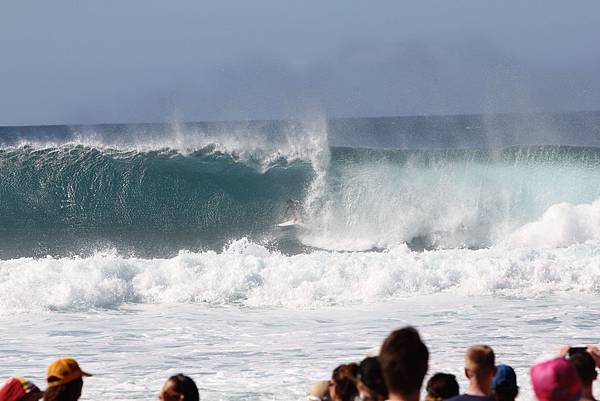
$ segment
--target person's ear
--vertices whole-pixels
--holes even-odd
[[[469,369],[465,368],[464,371],[466,378],[470,379],[470,373]]]

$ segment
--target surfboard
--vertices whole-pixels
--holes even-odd
[[[293,220],[290,220],[277,224],[278,227],[287,227],[300,226],[302,223],[292,219]]]

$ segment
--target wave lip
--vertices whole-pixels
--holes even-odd
[[[344,253],[319,251],[311,253],[288,256],[243,239],[233,242],[220,253],[212,251],[197,253],[183,251],[174,258],[166,259],[123,258],[115,253],[99,253],[87,258],[22,258],[0,262],[0,314],[19,312],[63,310],[87,310],[97,308],[114,308],[133,303],[205,303],[219,305],[273,306],[299,308],[383,301],[416,295],[442,292],[466,295],[500,295],[528,297],[567,292],[600,294],[600,242],[590,242],[559,249],[536,250],[495,248],[476,250],[459,249],[413,252],[403,245],[383,252]]]

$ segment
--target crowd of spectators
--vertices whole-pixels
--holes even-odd
[[[82,396],[83,382],[83,377],[88,377],[93,375],[82,370],[76,360],[69,358],[60,358],[49,365],[47,372],[47,385],[45,391],[40,390],[37,386],[22,377],[11,377],[0,389],[0,401],[36,401],[42,398],[46,401],[76,401]],[[189,377],[182,374],[178,374],[167,378],[157,398],[161,401],[199,401],[199,391],[194,381]]]
[[[416,329],[409,326],[391,333],[385,340],[377,357],[368,357],[359,364],[345,364],[334,369],[331,379],[318,382],[310,387],[307,401],[420,401],[423,382],[429,369],[429,352]],[[466,390],[461,393],[456,376],[452,374],[439,372],[431,375],[425,386],[425,401],[513,401],[520,395],[515,370],[506,364],[496,364],[496,359],[493,349],[486,345],[476,345],[469,348],[465,355],[464,374],[468,382]],[[594,346],[585,347],[563,347],[557,357],[535,364],[530,370],[530,378],[533,391],[538,401],[596,401],[592,393],[593,383],[597,377],[596,367],[600,367],[600,350]]]
[[[330,379],[317,382],[310,387],[307,401],[420,401],[423,382],[429,370],[429,351],[416,329],[406,327],[392,332],[383,342],[378,356],[367,357],[359,363],[342,364],[334,369]],[[452,374],[439,372],[432,375],[426,384],[426,401],[514,401],[519,393],[516,373],[510,366],[496,363],[494,351],[488,345],[475,345],[466,350],[464,372],[469,385],[461,394],[456,376]],[[593,383],[597,378],[596,368],[600,366],[600,350],[593,346],[583,347],[564,347],[557,357],[536,364],[530,368],[530,380],[537,401],[596,401],[593,395]],[[36,401],[42,398],[46,401],[76,401],[81,397],[84,377],[93,376],[82,370],[73,358],[61,358],[51,363],[47,371],[47,383],[44,391],[23,377],[11,377],[0,389],[0,401]],[[199,401],[199,390],[191,378],[179,373],[167,379],[158,395],[159,401]]]

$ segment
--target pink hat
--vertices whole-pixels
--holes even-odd
[[[561,357],[543,362],[533,366],[530,371],[532,385],[535,395],[539,401],[576,401],[581,397],[582,391],[582,384],[575,368],[572,363]]]

